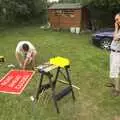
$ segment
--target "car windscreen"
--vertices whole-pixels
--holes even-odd
[[[103,28],[99,30],[96,32],[100,31],[98,32],[113,32],[114,30],[114,28]]]

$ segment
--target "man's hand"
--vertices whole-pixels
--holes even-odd
[[[22,68],[23,64],[22,66],[22,63],[19,63],[20,68]]]
[[[28,63],[29,59],[27,58],[26,58],[23,63],[22,65],[22,69],[25,69]]]

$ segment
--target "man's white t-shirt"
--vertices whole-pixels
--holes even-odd
[[[29,51],[27,53],[28,58],[32,53],[36,53],[36,51],[35,47],[32,45],[33,44],[28,41],[20,41],[17,45],[16,49],[16,53],[19,53],[24,56],[25,53],[22,47],[24,45],[22,44],[27,44],[29,47]]]

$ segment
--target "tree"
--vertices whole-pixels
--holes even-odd
[[[112,27],[114,24],[113,25],[114,21],[114,16],[118,11],[119,13],[120,7],[120,1],[118,0],[93,0],[93,2],[92,0],[88,6],[89,11],[90,10],[91,15],[91,19],[92,21],[96,21],[96,24],[97,28],[104,27]]]
[[[59,0],[59,3],[76,3],[87,4],[93,0]]]
[[[60,3],[76,3],[87,4],[92,3],[94,6],[99,7],[109,7],[110,8],[115,6],[119,6],[120,4],[120,0],[59,0]]]
[[[0,22],[11,23],[19,21],[23,21],[27,20],[27,21],[31,19],[35,16],[41,13],[46,10],[47,10],[46,4],[46,0],[0,0]]]

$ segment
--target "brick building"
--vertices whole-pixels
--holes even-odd
[[[85,29],[87,27],[88,21],[88,11],[86,7],[81,5],[80,3],[65,3],[59,4],[61,3],[58,3],[54,4],[48,8],[48,15],[49,23],[50,23],[52,28],[55,29],[61,28],[64,29],[69,29],[71,27],[80,27],[80,29]]]

